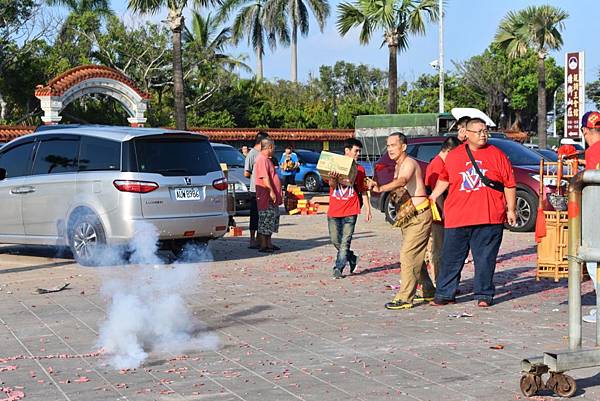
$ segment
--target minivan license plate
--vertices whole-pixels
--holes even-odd
[[[196,187],[186,187],[184,188],[175,188],[175,196],[176,200],[199,200],[201,199],[200,194],[200,188]]]

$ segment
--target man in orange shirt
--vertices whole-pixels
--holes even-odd
[[[600,113],[593,111],[584,114],[582,121],[581,131],[586,142],[589,146],[585,152],[586,170],[600,169]],[[586,262],[586,267],[596,289],[596,282],[597,262]],[[583,321],[591,323],[596,323],[596,309],[591,309],[589,315],[583,317]]]

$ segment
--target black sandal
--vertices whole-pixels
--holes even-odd
[[[273,253],[274,251],[274,249],[272,248],[262,248],[257,252],[266,253]]]

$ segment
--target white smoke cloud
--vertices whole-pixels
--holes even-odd
[[[220,343],[217,336],[210,334],[195,335],[198,327],[194,322],[185,301],[185,296],[192,294],[200,280],[201,265],[213,259],[207,246],[187,246],[179,260],[171,265],[165,265],[157,255],[158,232],[154,226],[147,222],[136,234],[130,245],[130,260],[133,265],[127,265],[117,271],[112,269],[111,275],[103,274],[105,280],[102,291],[110,300],[107,319],[101,324],[98,344],[109,358],[110,364],[117,369],[126,369],[139,367],[152,351],[177,353],[192,350],[217,349]],[[110,249],[102,254],[103,261],[114,261],[118,252]]]

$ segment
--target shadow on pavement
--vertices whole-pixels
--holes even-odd
[[[68,265],[75,263],[74,261],[66,261],[64,262],[58,262],[29,266],[18,267],[5,269],[0,269],[0,274],[21,273],[19,272],[33,271],[42,269],[46,269]]]

